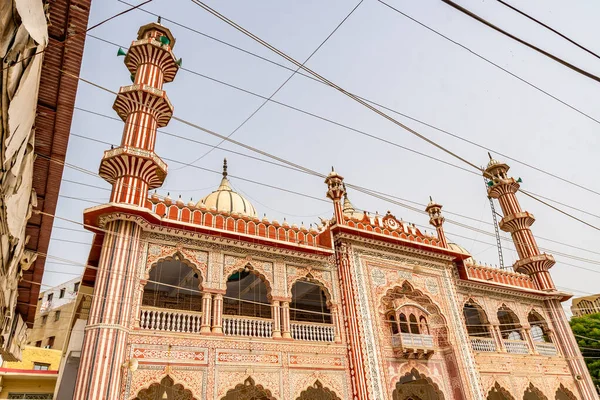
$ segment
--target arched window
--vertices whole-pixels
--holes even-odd
[[[528,321],[531,327],[531,332],[532,338],[534,342],[551,342],[550,338],[548,334],[548,327],[546,322],[540,314],[535,311],[531,311],[528,316]]]
[[[202,303],[202,294],[200,290],[201,279],[198,273],[184,262],[174,259],[169,259],[157,263],[150,271],[148,281],[144,288],[142,301],[142,305],[152,307],[164,309],[174,309],[190,311],[201,311]]]
[[[228,279],[226,293],[223,302],[223,314],[263,318],[271,318],[271,307],[268,298],[268,294],[267,287],[261,278],[251,270],[246,268],[232,274]]]
[[[507,307],[503,306],[498,310],[497,314],[500,325],[500,331],[503,339],[516,340],[523,340],[520,330],[521,330],[521,326],[518,318],[514,312]]]
[[[419,325],[421,334],[430,334],[430,332],[428,324],[426,318],[423,316],[421,316],[419,320]]]
[[[398,325],[398,323],[396,320],[395,313],[391,312],[387,314],[386,318],[386,322],[389,324],[391,333],[393,335],[400,333]]]
[[[469,336],[476,337],[486,337],[490,339],[491,335],[489,322],[484,310],[477,304],[473,302],[469,302],[464,305],[463,310],[463,315],[465,320],[466,326]]]
[[[409,317],[410,325],[410,332],[414,334],[419,334],[419,326],[417,322],[417,320],[414,314],[411,313]]]
[[[408,322],[406,317],[405,314],[401,313],[399,316],[400,326],[400,331],[403,333],[410,333],[409,328]]]
[[[290,320],[295,321],[332,324],[332,320],[331,313],[327,305],[327,301],[325,293],[322,287],[315,283],[304,281],[296,281],[292,287],[292,301],[290,305]]]

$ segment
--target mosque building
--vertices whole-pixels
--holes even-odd
[[[125,123],[121,145],[104,153],[99,174],[113,186],[110,201],[84,211],[84,223],[96,234],[82,282],[82,293],[93,293],[73,399],[348,400],[517,400],[586,400],[599,399],[560,304],[571,296],[556,289],[549,272],[555,261],[551,255],[540,252],[530,228],[534,221],[533,215],[521,209],[517,196],[520,183],[508,175],[509,166],[492,158],[486,169],[489,196],[498,200],[504,214],[499,227],[512,235],[520,259],[508,270],[479,265],[465,249],[446,240],[442,206],[431,200],[426,209],[436,234],[427,234],[389,212],[382,216],[357,210],[349,200],[343,177],[333,170],[325,181],[324,190],[332,205],[332,217],[315,228],[260,218],[252,203],[230,187],[226,162],[219,187],[196,203],[148,195],[165,181],[167,166],[155,152],[156,131],[171,120],[173,108],[162,86],[175,78],[179,65],[172,51],[176,42],[169,29],[157,22],[142,26],[124,58],[134,83],[120,89],[113,108]]]

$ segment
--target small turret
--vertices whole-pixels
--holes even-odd
[[[448,247],[448,245],[443,226],[445,219],[442,215],[442,205],[434,202],[430,195],[430,201],[427,206],[425,210],[429,214],[430,218],[429,223],[436,228],[438,238],[443,246],[444,247]]]

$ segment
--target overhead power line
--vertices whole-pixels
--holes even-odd
[[[307,67],[273,46],[259,37],[253,34],[238,24],[218,12],[199,0],[191,0],[192,2],[254,40],[270,50],[296,65],[329,85],[343,94],[393,123],[401,127],[413,135],[472,167],[477,170],[482,172],[486,177],[490,178],[489,174],[484,170],[461,156],[430,139],[378,109],[361,99],[324,77]],[[563,214],[581,223],[582,220],[568,213],[562,211]],[[198,126],[189,122],[174,117],[172,118],[191,126]],[[585,225],[599,231],[599,228],[586,222]],[[532,195],[528,196],[544,204],[548,204]],[[203,131],[214,135],[215,133],[202,128]],[[294,166],[299,166],[295,163]],[[551,208],[556,209],[556,207]]]
[[[600,56],[582,45],[571,39],[557,30],[526,13],[517,8],[510,4],[502,0],[496,0],[500,3],[516,12],[530,20],[531,20],[549,30],[577,47],[594,56],[595,57],[600,59]]]
[[[578,113],[599,124],[600,124],[600,120],[593,117],[589,114],[570,104],[547,91],[519,76],[469,48],[438,31],[412,17],[382,0],[376,0],[380,3],[418,24],[423,27],[465,50],[484,61],[510,75],[522,82],[544,94],[567,107]]]
[[[130,4],[131,8],[127,9],[112,16],[90,27],[83,31],[73,33],[67,36],[66,39],[61,42],[57,42],[56,44],[49,44],[43,49],[32,54],[28,56],[11,63],[2,69],[1,71],[7,70],[17,64],[42,54],[48,50],[60,46],[64,47],[70,41],[74,38],[80,35],[84,35],[94,29],[110,21],[131,11],[139,8],[151,2],[153,0],[146,0],[146,1],[137,5],[131,5]]]
[[[276,94],[280,92],[283,88],[296,74],[302,67],[298,67],[273,93],[260,104],[258,108],[254,110],[251,114],[228,135],[227,138],[231,137],[256,115]],[[305,60],[302,65],[306,64],[322,47],[335,33],[355,11],[360,6],[364,0],[360,0],[335,28],[329,34],[318,46]],[[183,166],[176,169],[175,171],[183,169],[193,164],[202,159],[224,143],[226,139],[222,139],[218,144],[191,162],[186,164]]]
[[[427,122],[384,105],[375,101],[356,95],[361,99],[376,106],[421,124],[474,146],[478,147],[535,170],[541,173],[559,180],[563,182],[600,196],[600,192],[547,171],[528,163],[510,156],[495,149],[485,146],[433,125]],[[294,72],[295,70],[287,66],[268,59],[257,54],[246,50],[184,25],[163,17],[163,19],[194,33],[235,49],[284,69]],[[212,81],[258,97],[264,99],[269,99],[267,97],[237,86],[184,67],[181,70],[185,71]],[[271,99],[271,102],[344,127],[347,126],[335,122],[328,119],[287,104]],[[118,47],[126,48],[127,47],[94,35],[91,34],[87,35],[99,41]],[[325,83],[312,76],[301,72],[295,74],[327,86]],[[396,9],[393,9],[410,19],[430,29],[431,29]],[[159,15],[141,8],[138,10],[149,14],[157,16]],[[445,38],[462,47],[465,47],[458,43],[442,35]],[[461,167],[441,161],[457,168]],[[117,0],[128,5],[130,4],[122,0]],[[468,49],[466,49],[481,58],[482,57]],[[515,77],[529,84],[529,83],[516,76]],[[484,59],[494,65],[491,61]],[[593,121],[600,123],[600,121]]]
[[[558,63],[582,75],[595,81],[600,82],[600,77],[597,76],[567,61],[520,38],[495,25],[469,10],[457,4],[450,0],[441,0],[445,3],[466,15],[496,31],[512,39]]]

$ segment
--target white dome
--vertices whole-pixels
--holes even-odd
[[[219,186],[216,191],[214,191],[200,200],[198,206],[203,205],[208,209],[215,209],[217,212],[230,214],[235,213],[252,218],[257,217],[257,213],[253,205],[245,198],[233,190],[230,185],[227,175],[227,163],[225,159],[223,170],[223,177]]]

